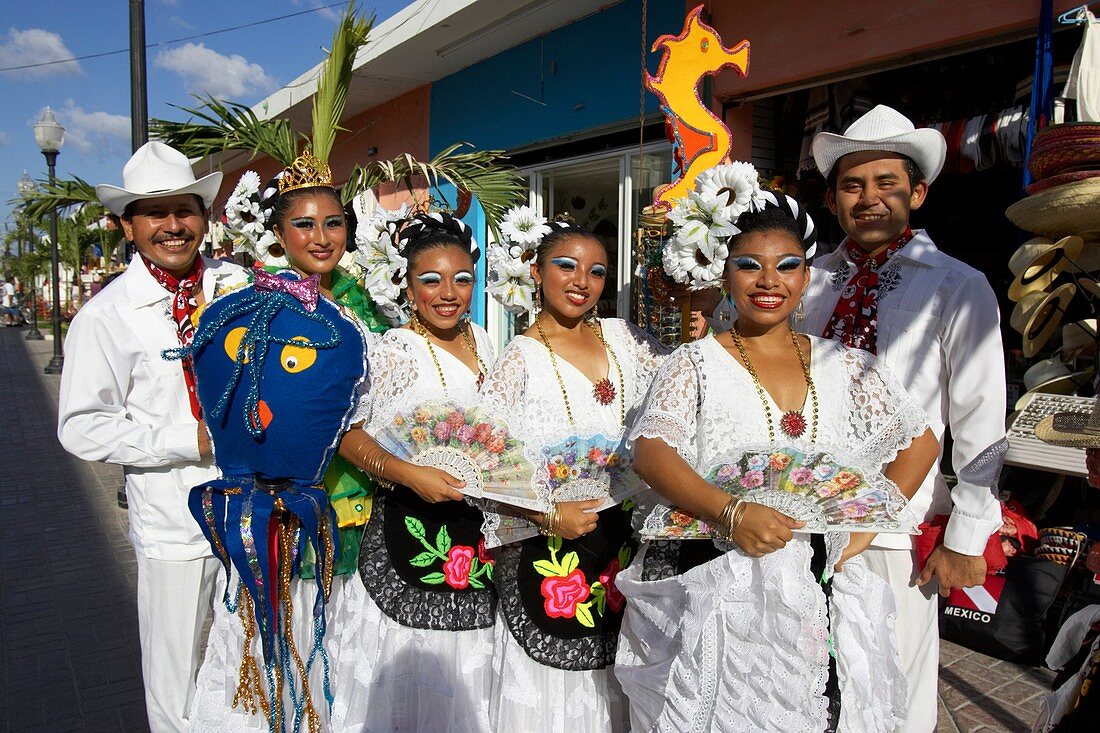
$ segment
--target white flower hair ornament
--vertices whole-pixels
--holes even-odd
[[[502,241],[491,244],[489,248],[488,263],[487,290],[506,310],[517,315],[534,311],[536,285],[531,273],[531,264],[535,261],[537,250],[545,237],[555,232],[577,227],[568,221],[550,221],[529,206],[515,206],[507,211],[501,222]]]
[[[265,203],[272,201],[276,192],[274,181],[261,193],[261,183],[259,175],[253,171],[246,171],[239,180],[226,203],[226,226],[233,239],[233,250],[246,252],[266,266],[289,266],[286,256],[277,256],[271,253],[271,247],[278,244],[278,240],[267,224],[272,211],[270,206],[265,207]]]
[[[736,222],[745,214],[762,211],[767,206],[777,207],[793,218],[799,226],[808,261],[817,249],[813,222],[792,197],[760,188],[757,170],[749,163],[735,162],[716,166],[701,173],[696,179],[695,188],[675,203],[668,215],[675,231],[662,250],[662,263],[666,274],[675,282],[688,285],[691,290],[703,290],[722,286],[730,239],[741,232]]]
[[[401,300],[407,281],[407,262],[398,245],[398,231],[408,215],[408,206],[403,206],[396,211],[377,207],[367,220],[360,223],[356,229],[356,250],[353,256],[355,263],[362,267],[364,286],[371,299],[395,326],[408,318]]]

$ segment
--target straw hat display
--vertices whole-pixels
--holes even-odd
[[[1053,125],[1036,134],[1027,166],[1036,180],[1027,189],[1028,196],[1010,206],[1005,215],[1021,229],[1055,239],[1089,230],[1100,229],[1100,123],[1084,122]]]
[[[1097,319],[1091,318],[1063,325],[1061,346],[1063,358],[1070,360],[1079,356],[1095,357],[1094,350],[1096,346],[1097,332]],[[1095,280],[1087,281],[1096,284]]]
[[[1023,336],[1023,352],[1025,357],[1033,357],[1050,339],[1059,328],[1064,314],[1076,291],[1076,285],[1066,282],[1049,293],[1042,291],[1031,292],[1023,296],[1016,305],[1010,317],[1010,326]]]
[[[1082,448],[1100,448],[1100,409],[1095,402],[1091,412],[1061,412],[1050,415],[1043,419],[1036,425],[1034,430],[1036,437],[1045,442],[1056,446]]]
[[[1068,267],[1070,261],[1077,261],[1084,247],[1084,242],[1079,236],[1067,236],[1055,242],[1046,237],[1036,237],[1021,245],[1013,254],[1009,261],[1008,265],[1015,278],[1010,287],[1007,296],[1014,301],[1019,301],[1025,294],[1043,291]]]

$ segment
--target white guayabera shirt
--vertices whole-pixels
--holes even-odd
[[[998,302],[983,273],[939,251],[924,230],[914,230],[914,238],[890,258],[879,273],[877,344],[878,357],[885,362],[924,411],[937,438],[942,440],[947,424],[953,437],[952,464],[958,472],[988,448],[1005,437],[1006,385]],[[998,500],[989,484],[961,481],[950,491],[939,468],[932,470],[908,506],[921,521],[952,512],[943,543],[950,549],[968,555],[981,555],[989,536],[1003,524]],[[822,335],[844,288],[855,271],[842,246],[813,263],[811,280],[804,297],[806,320],[795,324],[801,332]],[[879,535],[874,544],[879,547],[910,548],[912,539],[903,535]]]
[[[121,465],[124,469],[129,505],[130,537],[137,553],[155,559],[171,561],[192,560],[210,555],[209,545],[186,505],[191,488],[218,475],[212,459],[198,457],[197,422],[193,417],[180,362],[163,360],[161,350],[179,347],[178,328],[171,315],[171,294],[154,279],[139,256],[135,256],[125,273],[86,303],[73,319],[66,340],[66,362],[61,381],[58,411],[58,438],[67,451],[83,459]],[[247,283],[247,272],[237,265],[204,257],[203,292],[208,303],[218,291]]]

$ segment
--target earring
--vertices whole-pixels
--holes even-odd
[[[800,322],[804,320],[805,316],[804,301],[800,300],[795,308],[794,313],[796,320]]]
[[[728,322],[732,320],[732,301],[729,295],[723,291],[722,298],[718,312],[717,317],[721,322]]]
[[[542,310],[542,297],[541,282],[537,282],[535,287],[534,300],[535,312],[536,314]]]

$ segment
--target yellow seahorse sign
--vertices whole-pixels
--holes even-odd
[[[729,130],[699,97],[698,86],[704,76],[716,74],[724,68],[731,67],[744,79],[748,71],[750,43],[745,39],[732,48],[726,48],[715,30],[699,19],[704,6],[698,6],[688,14],[683,30],[678,36],[666,35],[657,38],[650,51],[664,50],[657,76],[646,75],[646,87],[660,98],[674,144],[679,176],[674,182],[656,188],[654,199],[654,208],[668,210],[674,201],[687,195],[699,173],[720,163],[729,156],[732,140]]]

